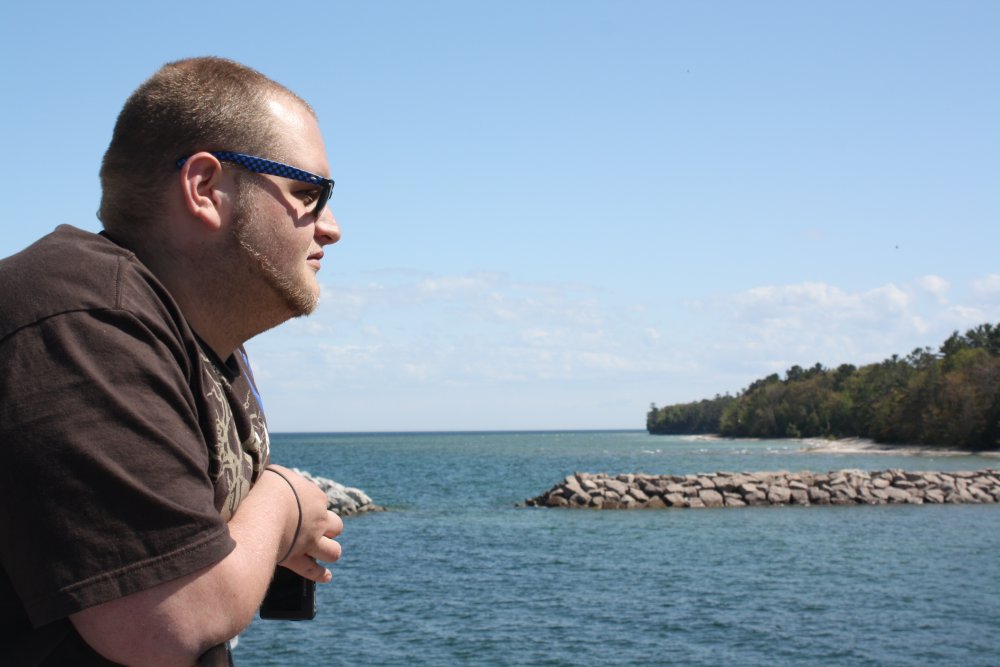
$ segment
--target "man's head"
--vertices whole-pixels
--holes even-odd
[[[315,307],[320,292],[316,276],[325,245],[338,241],[341,234],[329,206],[320,210],[316,205],[330,195],[329,165],[315,113],[299,97],[250,68],[219,58],[196,58],[166,65],[131,95],[119,117],[101,169],[103,192],[100,217],[111,237],[132,250],[167,287],[199,335],[223,355],[248,338],[291,317],[307,314]]]
[[[103,192],[99,216],[108,231],[123,239],[142,232],[142,228],[161,205],[168,180],[176,173],[176,161],[196,151],[226,150],[284,160],[267,105],[269,100],[280,98],[294,100],[312,113],[307,104],[286,88],[250,68],[226,59],[208,57],[182,60],[165,65],[131,95],[119,115],[100,173]]]

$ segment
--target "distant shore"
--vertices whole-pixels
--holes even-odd
[[[1000,451],[993,450],[981,451],[966,450],[944,447],[934,447],[915,445],[878,443],[873,440],[865,438],[847,438],[835,439],[813,438],[800,439],[792,438],[779,439],[769,438],[731,438],[710,434],[679,436],[683,439],[695,441],[702,440],[720,441],[725,440],[771,441],[797,442],[803,444],[802,451],[806,453],[850,453],[907,455],[920,456],[979,456],[1000,458]]]

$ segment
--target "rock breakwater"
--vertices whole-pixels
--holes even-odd
[[[367,512],[384,511],[383,507],[374,504],[371,498],[359,489],[345,486],[332,480],[314,475],[306,471],[293,469],[302,476],[318,485],[326,494],[328,501],[328,509],[343,517]]]
[[[687,508],[738,507],[774,505],[813,505],[986,503],[1000,503],[1000,472],[992,469],[967,472],[916,472],[893,469],[872,472],[850,469],[823,473],[787,471],[744,473],[719,472],[704,474],[674,475],[624,474],[617,475],[578,473],[571,475],[548,491],[525,502],[527,506],[591,509]]]

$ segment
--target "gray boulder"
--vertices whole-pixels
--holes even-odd
[[[293,469],[297,473],[316,484],[326,494],[328,501],[328,509],[341,516],[346,516],[375,511],[384,511],[383,507],[374,504],[371,498],[359,489],[345,486],[332,480],[314,475],[306,471]]]
[[[705,488],[700,491],[698,495],[705,507],[722,507],[724,503],[724,498],[720,493],[712,489]]]

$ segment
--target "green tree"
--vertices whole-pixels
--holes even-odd
[[[982,324],[962,334],[954,331],[935,353],[930,347],[916,348],[904,358],[894,355],[884,361],[860,367],[845,363],[830,371],[818,363],[807,369],[795,364],[786,371],[784,380],[776,373],[755,381],[734,397],[716,395],[715,399],[658,408],[652,404],[646,421],[650,432],[675,433],[715,432],[732,437],[828,437],[861,436],[884,442],[944,445],[974,449],[1000,449],[1000,325]]]

